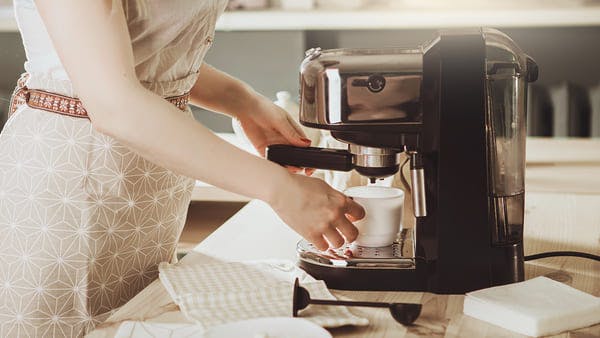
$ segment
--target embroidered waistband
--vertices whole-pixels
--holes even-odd
[[[18,81],[15,89],[12,95],[8,115],[12,115],[20,105],[25,104],[32,108],[38,109],[69,116],[83,118],[90,118],[82,103],[79,99],[66,96],[37,89],[30,89],[26,87],[27,76],[25,73]],[[164,98],[181,110],[185,110],[189,102],[190,96],[189,92],[185,94]]]

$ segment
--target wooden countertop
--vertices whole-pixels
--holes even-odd
[[[588,186],[582,179],[577,184],[571,183],[566,191],[551,189],[554,179],[538,166],[533,169],[528,168],[528,180],[537,181],[528,190],[526,197],[525,246],[526,254],[554,250],[576,250],[600,254],[600,187],[593,185],[593,189],[583,189],[577,185]],[[351,309],[355,313],[369,318],[371,325],[362,328],[346,327],[330,330],[335,337],[424,337],[437,336],[460,337],[523,337],[514,333],[469,317],[462,314],[464,295],[438,295],[416,292],[372,292],[331,290],[337,297],[345,299],[395,302],[406,301],[424,303],[422,315],[413,327],[404,327],[396,323],[386,311],[378,309]],[[238,261],[271,258],[295,259],[295,243],[300,237],[281,222],[269,206],[259,201],[252,201],[194,249],[200,253],[226,261]],[[92,333],[90,337],[112,337],[122,320],[145,320],[161,322],[187,322],[159,282],[155,281],[125,305]],[[526,263],[526,278],[544,275],[565,283],[596,296],[600,296],[600,263],[584,259],[560,257],[544,259]],[[584,337],[600,336],[600,324],[560,335],[554,337]],[[591,172],[600,173],[600,165],[594,165],[595,169],[586,169]],[[571,171],[560,166],[555,166],[560,170],[571,176]]]

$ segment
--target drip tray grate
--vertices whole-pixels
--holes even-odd
[[[412,229],[404,229],[399,233],[397,241],[390,246],[382,247],[364,247],[353,244],[348,244],[339,249],[323,251],[318,250],[311,244],[305,240],[298,241],[297,250],[299,259],[308,263],[336,267],[362,268],[409,269],[415,269],[414,251],[414,241]]]

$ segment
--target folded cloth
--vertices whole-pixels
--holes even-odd
[[[317,281],[289,261],[276,260],[245,262],[230,262],[206,261],[200,253],[190,253],[191,257],[186,256],[184,260],[176,264],[160,263],[159,268],[159,278],[171,297],[188,319],[207,328],[224,323],[254,318],[265,317],[292,316],[293,281],[298,278],[303,286],[307,288],[313,298],[335,299],[328,290],[323,281]],[[300,316],[318,325],[325,327],[337,327],[347,325],[368,325],[368,320],[354,315],[345,307],[331,306],[311,306],[300,312]]]
[[[133,321],[125,321],[119,326],[118,330],[114,336],[114,338],[158,338],[167,337],[174,338],[178,337],[195,338],[200,338],[204,337],[205,330],[201,327],[192,324],[174,323],[164,323]]]
[[[467,315],[525,335],[534,336],[548,335],[576,329],[600,323],[600,298],[588,294],[561,283],[545,277],[538,277],[523,282],[490,288],[467,293],[464,303],[463,312]]]
[[[284,338],[332,338],[331,334],[326,330],[307,320],[302,318],[274,317],[259,318],[229,323],[215,326],[207,330],[199,325],[193,324],[175,323],[141,322],[126,321],[121,324],[114,338],[162,338],[166,337],[173,338],[232,338],[255,337]]]

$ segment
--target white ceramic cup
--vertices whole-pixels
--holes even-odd
[[[354,223],[360,232],[354,244],[367,247],[381,247],[391,245],[396,239],[401,227],[403,211],[404,197],[404,192],[400,189],[388,187],[376,186],[357,186],[346,189],[344,193],[348,196],[352,198],[365,209],[366,214],[364,218]]]

